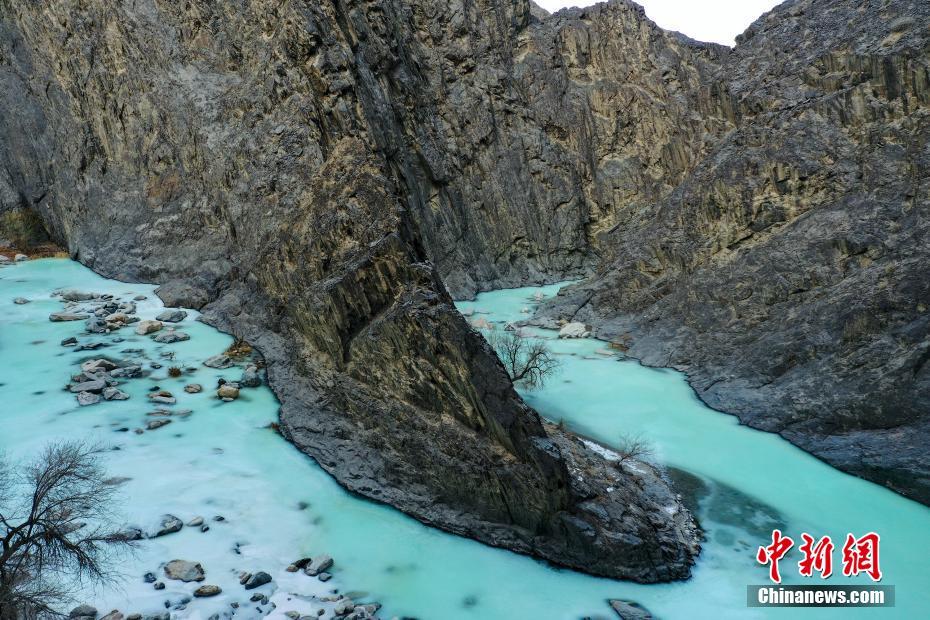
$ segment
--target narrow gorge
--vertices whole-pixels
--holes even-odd
[[[684,371],[700,400],[756,428],[774,432],[836,467],[930,505],[930,278],[926,277],[930,154],[930,5],[919,0],[789,0],[755,22],[731,49],[660,29],[632,1],[618,0],[550,15],[527,0],[130,0],[51,0],[45,3],[0,1],[0,245],[26,253],[56,246],[101,275],[123,281],[157,283],[164,305],[199,308],[205,321],[262,351],[285,436],[350,491],[397,508],[431,526],[592,574],[644,583],[687,579],[700,549],[700,529],[669,479],[653,470],[617,468],[573,433],[546,423],[520,398],[493,350],[452,303],[494,289],[579,279],[524,322],[547,328],[578,320],[634,359]]]

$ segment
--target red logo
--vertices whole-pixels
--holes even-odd
[[[781,530],[775,529],[772,534],[772,543],[765,547],[759,547],[757,554],[757,560],[761,565],[770,564],[770,579],[776,583],[781,583],[781,578],[778,563],[793,546],[795,542],[789,537],[782,536]]]
[[[848,533],[842,551],[842,572],[844,576],[850,577],[865,573],[874,581],[879,582],[882,578],[879,560],[880,535],[870,532],[857,539],[852,533]],[[825,536],[817,540],[808,533],[801,533],[802,543],[798,548],[803,557],[797,564],[801,576],[812,577],[816,570],[824,580],[833,574],[833,552],[835,547],[830,536]],[[775,529],[772,533],[772,542],[768,545],[759,547],[755,558],[760,564],[769,566],[769,576],[772,582],[781,583],[779,563],[794,545],[793,539],[782,534],[781,530]]]
[[[846,541],[843,547],[843,575],[848,576],[855,576],[862,572],[868,574],[873,581],[880,581],[882,577],[879,561],[879,547],[880,539],[879,535],[873,532],[869,533],[857,539],[851,533],[847,535]]]

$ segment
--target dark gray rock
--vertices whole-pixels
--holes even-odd
[[[183,522],[178,518],[170,514],[163,517],[159,526],[154,535],[154,537],[162,536],[180,531],[183,526]],[[166,420],[155,420],[158,421],[169,422]]]
[[[156,320],[164,322],[176,323],[184,320],[187,316],[187,312],[177,309],[167,309],[156,315]]]
[[[96,404],[100,402],[101,398],[99,394],[84,391],[77,394],[76,398],[79,405],[82,406],[87,406]]]
[[[68,617],[72,619],[79,619],[83,620],[88,618],[95,619],[98,614],[98,610],[92,606],[87,604],[83,604],[74,608],[69,612]]]
[[[188,334],[170,329],[159,333],[152,338],[156,342],[164,344],[168,344],[190,340],[190,336]]]
[[[86,313],[78,313],[63,311],[61,312],[54,312],[49,315],[49,320],[53,322],[57,322],[76,321],[88,319],[89,315]]]
[[[203,362],[204,366],[217,369],[225,369],[233,366],[234,364],[230,358],[222,353],[209,358]]]
[[[621,620],[653,620],[653,615],[638,603],[631,601],[617,599],[613,599],[608,601],[611,607],[616,613]]]
[[[272,578],[267,572],[260,571],[251,575],[244,585],[245,590],[249,590],[257,588],[272,582]]]

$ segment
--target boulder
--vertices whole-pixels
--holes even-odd
[[[0,254],[0,264],[8,264],[12,261],[11,260],[10,258],[4,255]]]
[[[263,586],[272,581],[272,578],[267,572],[260,571],[251,575],[244,585],[245,589],[248,590],[254,589]]]
[[[187,314],[184,310],[170,310],[166,309],[156,316],[156,320],[166,322],[176,323],[182,321],[186,318]]]
[[[167,562],[164,568],[165,575],[169,579],[187,582],[199,582],[205,580],[205,572],[200,563],[177,559]]]
[[[89,315],[86,313],[81,313],[63,311],[59,312],[54,312],[49,315],[49,320],[53,322],[78,321],[88,319]]]
[[[86,406],[93,405],[99,403],[101,399],[100,395],[89,392],[81,392],[77,394],[77,401],[80,406]]]
[[[76,337],[70,337],[63,339],[60,343],[61,346],[72,346],[76,345],[78,341]]]
[[[252,388],[259,387],[262,383],[258,367],[254,365],[248,365],[245,369],[239,382],[240,386]]]
[[[171,423],[171,420],[162,418],[160,419],[151,420],[146,423],[146,430],[155,430],[164,426]]]
[[[205,585],[201,586],[194,591],[193,596],[199,598],[204,598],[219,595],[222,591],[220,587],[215,585]]]
[[[185,333],[172,330],[168,330],[158,334],[153,337],[153,341],[163,344],[170,344],[183,341],[186,341],[190,339],[189,335]]]
[[[189,384],[184,387],[184,391],[191,394],[200,393],[203,389],[202,385],[194,383],[196,384]]]
[[[29,260],[29,256],[22,254],[16,254],[14,257],[14,261],[17,262],[21,262]]]
[[[225,369],[234,365],[232,361],[226,354],[219,354],[209,358],[203,362],[203,365],[211,368],[220,369]]]
[[[108,387],[103,390],[103,396],[105,400],[126,400],[130,398],[128,394],[115,387]]]
[[[162,329],[163,325],[160,321],[154,320],[143,320],[138,323],[135,330],[136,334],[141,335],[147,335],[158,331]]]
[[[111,325],[109,324],[101,317],[92,316],[87,319],[85,326],[85,331],[92,333],[106,333],[111,329]]]
[[[653,616],[649,611],[636,602],[626,600],[614,599],[610,599],[609,603],[611,607],[616,613],[621,620],[652,620]]]
[[[570,322],[562,326],[559,331],[559,338],[584,338],[589,336],[590,332],[585,324],[580,322]]]
[[[69,612],[68,617],[74,619],[96,618],[98,614],[97,609],[90,605],[86,604],[82,604],[74,608]]]
[[[334,613],[337,615],[345,615],[352,612],[355,608],[354,602],[349,598],[343,598],[336,602],[334,609]]]
[[[103,391],[107,387],[107,383],[101,379],[86,381],[70,385],[69,390],[73,393],[89,392],[97,394]]]
[[[310,576],[316,576],[332,567],[334,562],[331,556],[323,554],[325,555],[315,556],[305,568],[305,573]]]
[[[62,292],[61,296],[63,300],[74,302],[87,301],[99,297],[98,294],[74,290],[73,289]]]
[[[81,369],[84,372],[98,372],[102,371],[107,372],[117,369],[117,365],[113,362],[104,358],[96,358],[98,359],[93,359],[82,362]]]
[[[239,389],[229,384],[221,385],[217,391],[217,396],[224,400],[234,400],[238,398],[239,394]]]

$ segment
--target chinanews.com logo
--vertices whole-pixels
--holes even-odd
[[[756,559],[758,563],[768,567],[769,579],[774,585],[747,585],[747,605],[756,607],[894,607],[894,585],[875,585],[883,579],[880,561],[880,536],[873,531],[858,537],[851,533],[847,534],[840,553],[842,575],[846,577],[868,576],[875,584],[853,585],[782,585],[782,562],[795,546],[795,541],[777,529],[772,531],[771,544],[757,548]],[[836,546],[829,535],[817,539],[805,532],[801,534],[801,543],[797,548],[802,557],[796,564],[800,577],[811,578],[817,575],[824,580],[834,575],[834,553]]]

